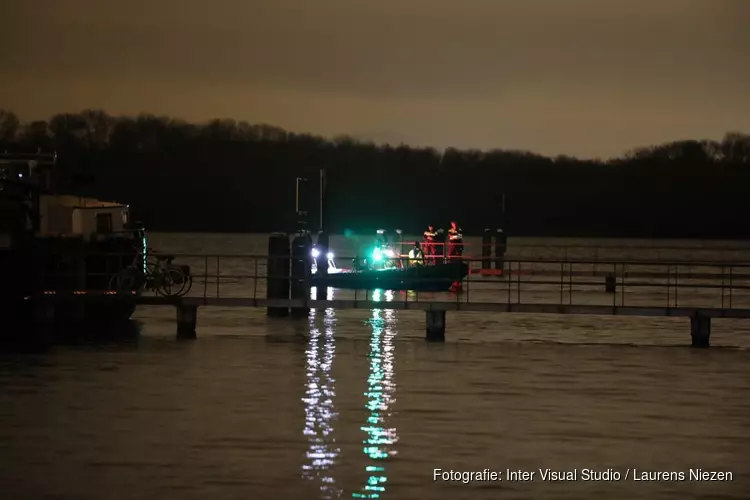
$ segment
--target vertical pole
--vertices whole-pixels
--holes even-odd
[[[319,253],[317,259],[317,269],[316,274],[318,285],[319,285],[317,289],[324,289],[325,294],[321,300],[325,300],[327,297],[327,286],[326,281],[328,274],[328,255],[330,247],[330,241],[329,236],[326,232],[321,230],[317,237],[316,248]]]
[[[501,194],[501,213],[500,228],[505,229],[507,225],[506,222],[506,195],[504,191]],[[503,257],[504,257],[506,251],[502,251]],[[507,247],[507,240],[505,240],[505,244]],[[504,239],[505,237],[504,233],[503,235]],[[497,231],[498,233],[501,231]],[[503,268],[504,266],[500,267]]]
[[[254,277],[253,275],[254,287],[253,300],[256,300],[257,298],[258,278],[259,272],[258,257],[254,258]]]
[[[511,261],[509,265],[509,269],[507,274],[508,290],[507,288],[508,296],[508,305],[512,304],[511,303],[511,292],[512,288],[511,283],[513,266],[513,262]]]
[[[569,304],[571,305],[573,304],[572,299],[572,295],[573,287],[572,289],[573,281],[572,279],[573,275],[573,262],[569,262],[568,265],[568,282]]]
[[[300,182],[307,182],[308,178],[298,177],[296,178],[295,197],[295,213],[297,229],[302,230],[306,227],[308,222],[307,217],[309,215],[307,211],[300,210],[302,207],[300,199]]]
[[[204,286],[203,299],[207,298],[208,279],[209,275],[208,270],[209,263],[209,259],[208,255],[206,255],[204,261]]]
[[[320,197],[319,201],[320,217],[320,229],[323,230],[325,229],[324,220],[324,207],[325,185],[325,169],[320,169]]]
[[[614,279],[615,287],[612,293],[613,300],[612,304],[613,308],[616,307],[616,299],[617,295],[616,290],[617,268],[617,263],[613,264],[613,271],[611,274],[613,281]]]
[[[517,267],[517,277],[516,281],[517,289],[517,304],[521,304],[521,278],[522,268],[522,264],[519,260]]]
[[[297,216],[299,216],[300,210],[299,192],[299,188],[300,178],[298,177],[296,178],[295,191],[295,212]]]
[[[733,284],[733,267],[731,264],[729,267],[729,290],[728,307],[731,308],[732,306]]]

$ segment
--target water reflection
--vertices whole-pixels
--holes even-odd
[[[363,450],[368,459],[366,468],[367,478],[366,485],[358,492],[352,494],[353,498],[379,498],[385,492],[387,479],[386,468],[387,459],[396,454],[394,446],[398,439],[395,428],[388,427],[392,413],[391,403],[395,402],[394,359],[395,314],[393,310],[374,309],[371,317],[372,335],[370,345],[370,373],[368,379],[368,391],[364,394],[369,398],[366,407],[369,412],[366,425],[360,428],[366,433]],[[386,301],[394,299],[391,291],[390,299],[386,297]]]
[[[332,476],[332,469],[340,450],[334,446],[333,425],[338,415],[334,407],[335,381],[331,373],[335,349],[334,329],[335,323],[335,311],[330,308],[325,310],[323,317],[318,319],[315,309],[310,311],[310,338],[307,351],[306,376],[307,385],[303,401],[305,405],[305,426],[304,433],[308,439],[307,459],[302,468],[302,477],[320,483],[321,498],[336,498],[341,496],[342,492]],[[317,325],[321,318],[324,327],[322,333]]]
[[[326,292],[326,299],[324,300],[333,300],[334,294],[334,288],[332,287],[327,287]],[[310,299],[313,300],[317,300],[317,287],[313,286],[311,287],[310,288]],[[321,300],[323,300],[322,297]]]
[[[393,301],[394,297],[394,292],[390,290],[383,291],[379,289],[375,289],[372,294],[372,301],[377,302],[383,301],[388,302]]]

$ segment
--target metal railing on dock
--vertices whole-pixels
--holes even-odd
[[[611,315],[670,316],[690,317],[692,346],[708,347],[712,317],[750,318],[750,264],[720,262],[592,261],[505,259],[502,268],[489,269],[485,259],[462,259],[468,272],[463,280],[449,276],[462,266],[443,266],[454,270],[441,278],[442,291],[418,291],[425,282],[435,282],[435,268],[419,266],[389,283],[393,290],[375,288],[371,279],[362,288],[348,289],[328,287],[322,291],[312,285],[320,280],[311,273],[309,257],[222,254],[183,254],[171,256],[179,269],[190,268],[191,287],[179,296],[150,295],[142,290],[111,290],[115,275],[88,272],[87,281],[101,284],[90,290],[74,288],[77,279],[64,280],[65,276],[44,276],[53,287],[40,290],[34,298],[35,315],[46,325],[60,307],[71,307],[69,300],[100,307],[87,299],[110,301],[126,300],[130,305],[176,306],[178,336],[195,337],[198,306],[266,307],[269,315],[307,317],[309,310],[321,308],[359,309],[409,309],[426,311],[426,340],[444,341],[446,311],[505,312]],[[92,261],[100,264],[112,261],[122,263],[123,256],[109,254]],[[329,268],[329,283],[335,283],[340,270]],[[279,275],[269,274],[268,268],[281,269]]]
[[[482,268],[483,259],[462,259],[471,269],[457,292],[423,292],[399,291],[389,294],[389,301],[410,303],[453,302],[460,304],[554,304],[561,305],[674,308],[695,307],[728,309],[737,308],[750,308],[750,264],[718,262],[672,262],[637,260],[612,260],[506,259],[502,270]],[[267,281],[288,276],[269,276],[267,271],[268,255],[211,254],[175,254],[174,263],[190,267],[192,287],[185,297],[191,299],[245,299],[255,301],[267,298]],[[309,298],[324,300],[369,301],[376,297],[385,299],[381,289],[330,289],[324,294],[313,287]],[[111,292],[109,273],[91,271],[90,275],[101,275],[101,286],[80,292]],[[72,291],[70,284],[62,286],[49,286],[45,291]],[[350,263],[352,258],[337,258],[339,263]],[[52,278],[49,283],[64,283],[61,279]],[[155,293],[144,291],[140,295],[145,298]],[[165,298],[147,300],[152,303]],[[420,281],[418,272],[414,282]]]
[[[703,261],[737,263],[750,263],[750,246],[708,245],[701,246],[689,245],[634,245],[610,244],[556,244],[552,243],[538,244],[523,242],[515,242],[500,245],[495,241],[490,242],[484,241],[479,237],[469,237],[462,243],[463,255],[472,258],[479,258],[483,255],[491,254],[497,259],[499,246],[502,253],[501,257],[523,261],[542,260],[587,261],[593,264],[602,261],[612,260],[653,261],[668,263]],[[438,242],[431,244],[436,254],[447,254],[450,243]],[[407,250],[416,242],[425,245],[422,240],[407,237],[401,244]]]

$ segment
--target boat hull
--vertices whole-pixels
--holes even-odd
[[[106,326],[127,322],[136,310],[136,297],[99,295],[102,291],[107,291],[111,275],[133,262],[137,255],[135,246],[139,243],[133,239],[115,238],[101,242],[87,242],[80,238],[35,238],[24,247],[0,250],[0,303],[0,316],[6,320],[11,319],[18,324],[26,324],[33,321],[33,300],[27,298],[40,294],[60,294],[65,296],[72,292],[79,292],[69,298],[59,297],[54,300],[54,324],[62,327],[87,325]],[[85,297],[88,292],[93,292],[91,297]]]
[[[331,274],[326,277],[315,275],[312,280],[312,285],[318,287],[329,287],[341,289],[361,289],[370,290],[381,289],[385,290],[442,291],[449,291],[455,282],[459,282],[466,278],[469,271],[468,264],[461,262],[452,262],[431,266],[416,266],[403,269],[371,270]]]
[[[61,327],[73,327],[86,325],[93,326],[106,327],[129,321],[136,310],[136,298],[124,296],[103,296],[84,299],[74,297],[69,300],[60,300],[55,305],[55,325]]]

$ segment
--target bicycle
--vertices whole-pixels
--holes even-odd
[[[180,267],[172,265],[173,256],[157,256],[155,263],[146,262],[145,271],[141,266],[143,251],[139,249],[132,263],[116,273],[110,278],[109,289],[119,291],[134,291],[139,292],[145,289],[154,291],[158,294],[167,297],[180,297],[186,295],[192,287],[192,276],[183,272]]]

